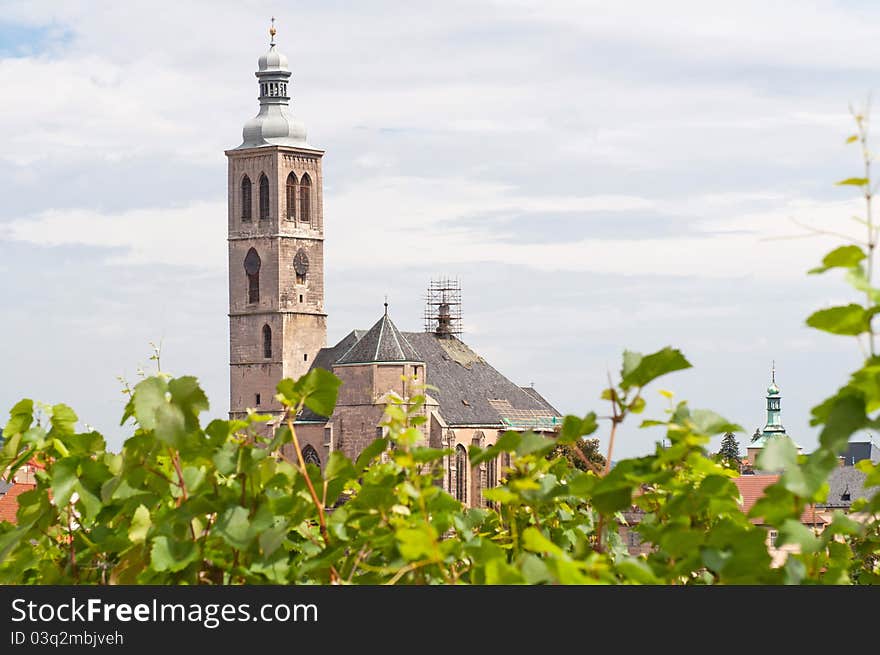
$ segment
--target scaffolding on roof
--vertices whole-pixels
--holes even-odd
[[[431,332],[444,337],[460,337],[462,333],[461,308],[461,285],[459,279],[445,278],[438,278],[430,281],[426,295],[426,303],[424,315],[425,327],[425,332]]]

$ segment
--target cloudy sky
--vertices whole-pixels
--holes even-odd
[[[691,2],[483,1],[343,3],[330,1],[90,2],[39,3],[0,0],[0,194],[1,408],[25,396],[68,404],[118,446],[126,430],[117,426],[123,403],[117,375],[136,381],[138,367],[149,368],[150,341],[163,342],[163,369],[199,376],[219,417],[228,410],[225,150],[240,144],[242,124],[257,112],[256,59],[266,50],[268,17],[276,15],[279,48],[291,59],[293,110],[308,128],[310,142],[325,149],[326,295],[330,342],[376,321],[386,292],[398,327],[420,330],[424,288],[433,275],[456,275],[462,280],[465,340],[512,380],[534,385],[563,412],[603,411],[597,396],[624,348],[647,352],[668,344],[681,348],[696,367],[660,384],[696,406],[714,408],[752,431],[763,422],[770,361],[776,359],[785,426],[807,450],[816,444],[808,410],[840,384],[860,359],[856,341],[814,332],[803,325],[811,310],[852,298],[840,279],[804,276],[836,242],[805,235],[792,219],[826,230],[852,232],[860,204],[833,181],[859,173],[858,152],[843,142],[853,128],[847,105],[862,103],[880,80],[880,7],[869,1]],[[658,433],[626,429],[616,455],[635,455],[651,447]],[[648,412],[662,413],[662,397],[650,390]]]

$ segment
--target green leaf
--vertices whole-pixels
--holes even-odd
[[[741,426],[730,422],[711,410],[696,409],[691,412],[691,419],[701,433],[711,436],[727,432],[742,432],[743,430]]]
[[[607,515],[630,508],[632,504],[632,486],[620,484],[612,485],[603,485],[600,483],[594,487],[592,499],[593,506],[601,513]]]
[[[542,553],[547,553],[558,556],[563,556],[563,552],[561,548],[555,544],[542,534],[540,530],[535,527],[528,527],[523,532],[522,536],[524,548],[533,552]]]
[[[151,377],[142,381],[135,386],[132,400],[134,408],[134,415],[141,427],[146,430],[153,430],[156,426],[156,414],[159,408],[167,404],[165,396],[167,385],[161,378]]]
[[[204,466],[199,467],[191,466],[185,466],[182,471],[184,484],[185,484],[188,494],[191,495],[199,489],[206,477],[206,470]]]
[[[690,368],[691,365],[679,350],[667,347],[661,350],[646,356],[641,356],[636,365],[636,358],[639,354],[626,351],[624,357],[623,377],[620,385],[622,389],[626,390],[632,387],[643,387],[652,381],[666,374],[679,370]]]
[[[3,438],[9,438],[16,434],[23,433],[29,429],[33,421],[33,408],[34,402],[30,399],[23,399],[14,405],[10,412],[10,419],[5,427],[3,431]]]
[[[532,432],[526,432],[522,434],[520,442],[515,451],[517,455],[522,456],[533,454],[543,454],[552,450],[555,446],[555,441],[541,436]]]
[[[51,420],[52,428],[47,436],[50,438],[61,438],[73,436],[75,433],[75,425],[78,419],[74,411],[68,406],[64,404],[57,404],[52,407],[52,415]]]
[[[99,497],[94,494],[79,480],[75,487],[78,497],[77,505],[83,510],[84,516],[88,519],[93,520],[101,510],[103,506]]]
[[[523,575],[518,569],[499,558],[488,560],[485,565],[485,585],[501,585],[524,584],[525,582]]]
[[[218,519],[212,531],[218,533],[231,547],[239,549],[246,549],[254,537],[250,534],[249,525],[249,514],[248,510],[240,506],[234,506],[225,510]]]
[[[784,470],[796,465],[797,459],[797,449],[791,439],[784,437],[770,439],[757,458],[757,465],[759,469],[769,471],[777,471]]]
[[[840,186],[844,185],[861,186],[866,186],[869,182],[868,178],[860,177],[852,177],[837,182],[834,184]]]
[[[642,353],[626,350],[623,352],[622,362],[621,377],[623,378],[631,374],[639,365],[644,357]],[[610,401],[610,396],[607,398],[602,398]],[[604,391],[610,391],[608,388]]]
[[[333,480],[339,478],[346,480],[354,479],[357,475],[356,471],[349,459],[340,451],[333,451],[328,460],[324,472],[324,476],[325,480]]]
[[[380,438],[375,440],[360,453],[355,463],[355,469],[359,471],[363,470],[369,465],[371,461],[385,451],[388,446],[388,439]]]
[[[281,525],[266,530],[260,533],[258,540],[261,551],[267,557],[271,555],[281,546],[288,531],[287,525]]]
[[[870,327],[869,315],[861,305],[855,304],[850,304],[845,306],[839,306],[817,311],[808,317],[806,322],[808,326],[834,334],[855,336],[869,331]]]
[[[646,405],[646,402],[643,397],[638,396],[629,404],[629,411],[635,414],[641,413],[644,409]]]
[[[628,558],[621,561],[617,564],[617,572],[629,583],[651,585],[663,584],[663,580],[657,578],[651,570],[647,562],[641,559]]]
[[[170,540],[164,536],[158,536],[153,542],[150,555],[152,568],[157,571],[167,571],[174,572],[182,570],[195,560],[198,554],[193,542],[186,540]]]
[[[595,432],[598,427],[597,418],[595,412],[590,412],[586,417],[582,418],[572,415],[565,416],[563,422],[561,430],[557,438],[557,443],[573,443],[579,440],[582,436],[586,436]]]
[[[168,382],[168,390],[171,395],[172,401],[183,413],[186,420],[186,428],[188,432],[198,428],[198,414],[209,409],[209,402],[204,392],[200,387],[196,378],[190,376],[178,377]]]
[[[837,248],[829,253],[823,258],[822,265],[810,270],[808,274],[819,274],[834,268],[851,268],[859,265],[864,260],[866,256],[860,247],[853,245],[845,245]]]
[[[819,438],[821,446],[837,453],[841,452],[846,448],[850,436],[855,432],[867,426],[868,422],[863,398],[852,394],[845,394],[833,398],[826,418],[824,427]]]
[[[320,416],[328,417],[332,415],[336,402],[341,380],[327,370],[320,368],[314,368],[296,381],[287,378],[280,381],[277,387],[278,397],[281,402],[292,407],[298,406],[301,400],[309,408]]]
[[[784,521],[778,528],[777,546],[789,544],[798,545],[803,553],[809,553],[816,552],[819,548],[821,544],[820,540],[813,534],[812,530],[797,520],[789,518]]]
[[[419,525],[418,527],[398,529],[395,535],[398,541],[398,545],[401,555],[409,561],[413,561],[432,556],[435,552],[437,535],[435,530],[429,525]]]
[[[52,493],[58,507],[62,507],[68,503],[78,481],[77,474],[77,460],[73,458],[66,458],[56,461],[52,466],[50,472]]]
[[[155,413],[155,435],[161,441],[175,448],[180,448],[186,433],[186,420],[183,411],[176,405],[163,402],[157,409]]]
[[[144,543],[152,523],[149,510],[142,504],[137,507],[134,513],[127,533],[130,540],[135,543]]]

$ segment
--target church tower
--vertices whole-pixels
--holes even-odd
[[[766,423],[763,430],[757,429],[750,442],[747,446],[747,456],[750,463],[754,465],[760,452],[771,440],[782,438],[790,439],[800,453],[802,449],[787,433],[782,424],[781,415],[781,392],[775,380],[775,361],[771,371],[771,382],[767,389],[766,402]]]
[[[242,145],[225,152],[228,159],[228,237],[230,348],[230,417],[245,417],[248,407],[267,413],[281,412],[281,405],[274,399],[276,385],[284,377],[296,378],[308,371],[317,352],[326,345],[326,316],[324,307],[323,251],[322,150],[307,144],[305,126],[290,115],[289,85],[291,74],[286,57],[276,50],[273,18],[269,51],[258,60],[259,113],[244,125]]]

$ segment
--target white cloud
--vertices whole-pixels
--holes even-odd
[[[791,221],[791,217],[820,229],[846,231],[857,237],[846,218],[860,209],[857,201],[821,202],[797,198],[781,200],[773,193],[712,194],[658,202],[635,196],[534,196],[506,183],[480,183],[463,178],[374,177],[362,179],[325,200],[330,244],[326,255],[329,266],[344,271],[363,269],[399,269],[428,263],[445,266],[482,262],[511,264],[542,271],[566,271],[632,275],[728,278],[798,279],[834,244],[826,237],[802,239],[808,232]],[[84,245],[118,249],[108,260],[115,264],[159,263],[214,270],[227,266],[224,251],[226,204],[218,201],[181,208],[131,210],[115,215],[82,210],[50,210],[31,218],[11,221],[0,234],[8,239],[46,246]],[[550,234],[544,243],[517,238],[506,228],[479,224],[475,219],[487,215],[525,214],[540,222],[544,213],[568,213],[590,224],[593,213],[607,222],[609,213],[622,222],[649,211],[659,221],[670,221],[676,216],[700,216],[686,233],[657,238],[648,231],[640,238],[577,238]],[[773,201],[773,208],[750,212],[749,204]],[[376,252],[390,253],[388,257],[376,258]]]
[[[777,208],[755,212],[741,208],[751,201],[774,200],[775,194],[729,194],[687,197],[680,201],[652,202],[643,198],[626,196],[568,197],[523,196],[504,185],[483,185],[459,179],[433,179],[388,178],[364,180],[326,200],[328,214],[339,227],[333,230],[333,249],[327,252],[328,262],[341,269],[403,267],[426,263],[452,265],[469,262],[512,263],[544,271],[583,271],[629,275],[668,275],[718,278],[763,277],[771,279],[795,279],[819,261],[833,243],[828,238],[777,240],[806,233],[787,219],[794,217],[817,228],[832,229],[860,208],[857,202],[821,202],[795,198],[777,201]],[[670,220],[677,214],[703,216],[690,232],[666,238],[654,238],[648,229],[642,238],[586,238],[571,240],[562,235],[548,243],[516,242],[496,230],[462,225],[458,219],[500,212],[531,212],[539,222],[541,213],[564,211],[583,214],[583,220],[590,221],[589,212],[616,212],[614,220],[626,221],[632,211],[659,210],[657,221]],[[376,259],[374,252],[394,253],[387,259]],[[731,205],[740,212],[730,214]]]
[[[117,214],[105,214],[84,210],[49,210],[29,219],[19,219],[0,226],[0,236],[6,239],[48,247],[73,245],[94,246],[115,250],[108,258],[108,263],[115,265],[139,265],[157,263],[199,269],[217,269],[226,267],[225,240],[227,206],[225,202],[197,204],[182,208],[132,210]]]

